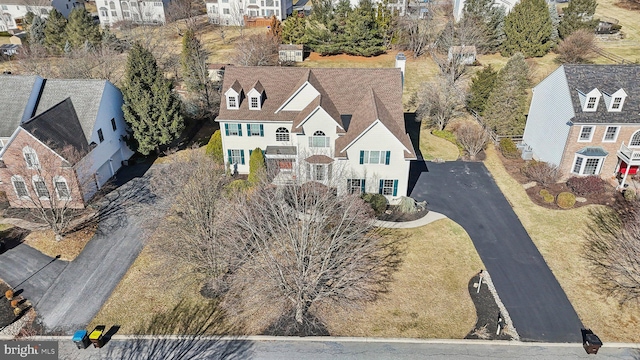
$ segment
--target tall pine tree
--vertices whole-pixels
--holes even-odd
[[[509,60],[505,66],[499,73],[495,84],[489,96],[484,113],[484,119],[487,126],[488,126],[499,135],[521,135],[524,131],[527,100],[527,90],[530,84],[529,75],[529,68],[522,53],[516,53]]]
[[[54,8],[49,14],[44,30],[44,37],[45,35],[44,44],[51,53],[60,54],[64,52],[64,48],[67,41],[65,29],[68,21],[63,16],[63,15]]]
[[[360,0],[359,5],[348,15],[346,23],[346,42],[344,52],[351,55],[374,56],[385,52],[384,43],[384,34],[382,29],[380,29],[376,20],[376,10],[371,0]]]
[[[572,0],[566,8],[564,9],[562,18],[558,29],[560,37],[564,39],[570,35],[575,31],[579,29],[585,29],[593,31],[599,23],[599,19],[594,19],[594,16],[597,5],[596,0]]]
[[[45,32],[46,22],[39,16],[34,16],[34,17],[28,31],[29,41],[32,44],[45,45]]]
[[[539,57],[543,56],[554,46],[554,42],[552,41],[553,27],[548,7],[545,0],[523,0],[514,6],[511,12],[506,16],[504,30],[506,38],[502,45],[502,56],[511,56],[517,52],[521,52],[526,57]]]
[[[82,47],[87,42],[95,47],[101,43],[101,34],[98,25],[94,23],[90,14],[86,11],[84,7],[80,7],[71,11],[65,31],[71,47],[77,49]]]
[[[303,13],[299,13],[299,14],[287,17],[283,23],[282,36],[282,42],[286,44],[304,44],[305,42],[304,38],[306,31],[306,19]]]
[[[467,107],[481,115],[483,114],[491,91],[494,89],[498,74],[498,72],[494,70],[490,63],[488,66],[486,66],[473,77],[469,92],[469,96],[467,102]]]
[[[475,45],[481,53],[496,52],[504,39],[504,31],[505,9],[501,6],[495,6],[494,0],[466,0],[463,10],[463,19],[466,21],[472,21],[478,24],[482,35],[481,42]]]
[[[131,49],[128,56],[124,81],[124,86],[122,90],[124,98],[123,112],[126,120],[133,132],[133,136],[137,143],[137,150],[142,154],[146,155],[153,151],[159,152],[161,146],[167,145],[179,136],[184,127],[184,122],[180,112],[180,102],[173,92],[173,86],[170,80],[166,79],[158,67],[153,54],[138,43],[135,43]]]
[[[199,99],[206,108],[205,111],[207,112],[211,110],[213,92],[213,87],[210,79],[208,75],[208,69],[206,64],[209,54],[204,48],[200,40],[195,35],[193,30],[187,29],[183,35],[182,44],[181,62],[184,81],[187,88],[190,92],[197,94]]]

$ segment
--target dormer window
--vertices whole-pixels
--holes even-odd
[[[260,102],[258,97],[251,97],[250,100],[250,105],[251,109],[259,109],[260,107]]]
[[[621,112],[624,105],[624,102],[627,95],[623,89],[620,89],[610,95],[605,93],[604,96],[606,105],[609,112]]]
[[[225,93],[227,105],[227,109],[239,109],[241,98],[242,98],[243,90],[239,82],[236,79],[232,85]]]
[[[600,99],[603,95],[597,88],[595,88],[589,92],[585,94],[579,91],[580,100],[582,107],[583,112],[594,112],[597,110]]]
[[[612,107],[610,107],[614,110],[617,110],[621,108],[622,99],[621,97],[617,97],[613,99]]]
[[[595,109],[597,102],[597,98],[595,97],[589,97],[587,104],[586,110],[587,109]]]
[[[236,109],[238,108],[237,103],[237,97],[235,96],[229,96],[228,99],[228,108],[232,109]]]
[[[249,108],[252,110],[260,110],[263,102],[265,98],[265,92],[264,88],[259,81],[256,81],[251,90],[246,94],[249,98]]]

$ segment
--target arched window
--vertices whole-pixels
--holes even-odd
[[[309,147],[329,147],[329,137],[325,136],[325,133],[321,131],[315,131],[313,135],[314,136],[309,137]]]
[[[127,2],[121,2],[121,7],[123,11],[127,10],[127,11],[129,10],[129,6]]]
[[[325,133],[322,131],[318,131],[314,132],[313,136],[325,136]]]
[[[30,196],[29,195],[24,179],[20,176],[17,175],[13,175],[11,179],[14,189],[18,198],[22,198]]]
[[[56,176],[53,180],[53,183],[58,199],[62,199],[67,200],[70,198],[70,193],[69,188],[67,182],[65,178],[60,176]]]
[[[49,199],[49,191],[43,178],[37,175],[36,175],[32,177],[33,187],[34,188],[37,196],[41,199]]]
[[[33,168],[39,168],[39,163],[37,155],[34,149],[28,146],[24,148],[23,149],[23,155],[28,168],[32,169]]]
[[[276,141],[283,141],[287,142],[290,140],[289,135],[289,130],[284,127],[281,127],[276,130]]]
[[[109,6],[111,10],[115,10],[116,8],[115,4],[112,0],[110,3],[109,1]]]
[[[640,146],[640,130],[638,131],[637,131],[633,134],[629,144],[629,146],[637,147]]]

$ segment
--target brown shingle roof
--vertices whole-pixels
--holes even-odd
[[[319,99],[314,100],[324,109],[343,127],[340,115],[353,115],[346,137],[355,132],[354,139],[374,121],[376,116],[382,116],[381,122],[411,151],[410,158],[415,156],[411,144],[405,131],[402,100],[401,71],[396,68],[362,69],[329,68],[313,69],[282,67],[240,67],[234,66],[226,69],[222,90],[223,95],[230,87],[248,90],[259,80],[264,88],[266,96],[260,111],[250,110],[248,102],[242,102],[238,109],[228,109],[223,105],[220,110],[217,121],[251,120],[262,121],[301,121],[301,113],[313,111],[308,107],[302,111],[277,111],[305,82],[309,82],[320,94]],[[375,97],[371,93],[371,89],[375,90]],[[356,123],[368,123],[363,126]]]
[[[313,155],[305,159],[306,162],[312,164],[329,164],[335,161],[331,158],[325,155]]]

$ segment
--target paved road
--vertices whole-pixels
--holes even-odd
[[[499,296],[506,307],[520,336],[523,341],[568,342],[581,342],[581,322],[562,289],[506,199],[497,186],[484,164],[477,162],[448,162],[440,164],[429,163],[427,172],[421,174],[411,196],[419,201],[427,200],[429,209],[443,214],[458,223],[467,231],[492,278]]]
[[[102,215],[96,235],[92,238],[78,257],[70,263],[55,261],[48,265],[49,258],[23,244],[17,246],[1,256],[0,277],[15,287],[37,269],[43,269],[36,275],[17,288],[24,288],[24,297],[31,299],[44,326],[51,331],[70,333],[79,328],[84,328],[98,312],[141,251],[146,234],[155,226],[155,220],[163,214],[169,202],[151,191],[150,179],[155,171],[150,171],[145,176],[132,180],[106,196],[99,203]],[[5,264],[5,257],[12,262]]]
[[[361,340],[346,341],[335,338],[309,342],[308,338],[272,341],[264,340],[237,341],[203,340],[198,341],[186,339],[180,340],[112,340],[100,349],[90,348],[79,350],[68,340],[59,342],[60,359],[88,360],[109,359],[135,360],[150,359],[168,360],[173,359],[241,359],[286,360],[313,359],[325,360],[348,359],[381,359],[398,360],[431,359],[463,360],[476,359],[534,359],[538,360],[575,359],[590,359],[594,356],[586,354],[581,345],[573,345],[551,346],[547,344],[539,344],[500,345],[485,341],[474,343],[458,342],[444,343],[404,342],[369,342]],[[597,354],[597,359],[640,359],[640,353],[637,349],[614,347],[602,347]]]

